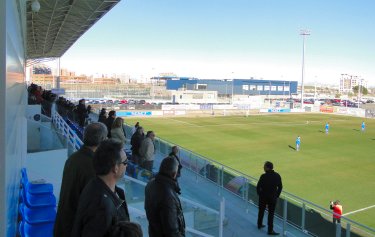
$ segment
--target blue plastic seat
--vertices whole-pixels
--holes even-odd
[[[22,178],[21,176],[22,187],[28,192],[35,195],[42,194],[52,194],[53,192],[53,185],[49,183],[37,182],[29,182],[29,181],[26,169],[22,167],[21,172]]]
[[[55,207],[48,207],[34,208],[30,208],[24,205],[21,206],[22,219],[28,223],[31,224],[40,224],[45,223],[54,222],[56,218],[56,211]]]
[[[56,205],[56,198],[54,195],[54,194],[34,195],[26,191],[24,191],[23,194],[23,199],[26,206],[30,208],[52,207],[55,207]]]
[[[28,222],[23,221],[20,223],[19,230],[21,237],[52,237],[53,235],[53,231],[54,223],[50,223],[32,224],[28,223]]]

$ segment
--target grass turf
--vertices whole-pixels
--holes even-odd
[[[359,118],[319,114],[272,114],[272,115],[241,117],[214,117],[192,118],[185,117],[163,118],[126,118],[127,124],[134,124],[137,120],[147,130],[152,130],[160,137],[254,177],[258,178],[261,174],[264,161],[269,160],[274,163],[275,170],[281,174],[285,190],[327,208],[330,200],[339,199],[343,205],[344,213],[375,205],[375,120],[365,119],[367,132],[361,133],[360,126],[363,119]],[[369,226],[375,227],[375,208],[346,216]],[[301,145],[299,153],[295,151],[295,140],[297,135],[301,135]],[[330,131],[327,136],[324,131],[325,122],[330,122]]]

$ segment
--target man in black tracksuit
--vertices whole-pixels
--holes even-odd
[[[280,235],[273,230],[273,223],[275,208],[277,201],[278,197],[279,197],[282,190],[282,182],[281,178],[279,174],[273,170],[273,164],[267,160],[264,165],[264,169],[265,173],[261,175],[257,185],[257,193],[259,197],[259,207],[258,220],[257,224],[259,229],[265,227],[262,222],[263,222],[263,218],[265,209],[268,205],[268,235]]]

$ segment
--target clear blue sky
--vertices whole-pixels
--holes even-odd
[[[135,77],[147,77],[165,72],[173,72],[180,76],[192,76],[200,78],[254,78],[296,80],[301,80],[302,38],[299,34],[300,29],[309,29],[311,34],[306,41],[306,80],[338,84],[341,73],[346,73],[361,76],[371,84],[375,85],[375,0],[212,0],[123,0],[106,15],[75,43],[61,59],[62,66],[80,73],[125,73]]]

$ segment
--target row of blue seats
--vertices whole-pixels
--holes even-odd
[[[46,237],[53,236],[53,226],[55,221],[56,215],[56,199],[53,193],[53,185],[49,183],[45,183],[43,180],[35,181],[29,181],[26,169],[24,167],[21,171],[21,182],[20,197],[19,212],[21,220],[19,224],[19,233],[21,237]]]

